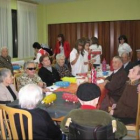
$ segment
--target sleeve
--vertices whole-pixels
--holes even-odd
[[[70,51],[70,45],[68,41],[67,44],[67,56],[69,59],[70,53],[71,49]]]
[[[42,80],[38,75],[34,76],[36,77],[36,83],[42,82]]]
[[[70,57],[70,62],[71,62],[76,59],[76,52],[72,51],[71,50]]]
[[[0,87],[0,101],[7,101],[7,94],[9,93],[5,92],[7,91],[2,88],[4,87]]]
[[[126,79],[123,75],[119,74],[121,75],[116,75],[115,77],[113,76],[110,82],[108,82],[105,86],[105,88],[111,91],[114,91],[122,87],[123,84],[125,83]]]
[[[129,44],[128,45],[127,43],[125,47],[128,52],[132,52],[132,50]]]
[[[88,62],[88,53],[85,53],[84,56],[84,62]]]
[[[36,59],[33,61],[36,63],[40,63],[39,60],[41,56],[41,53],[37,53]]]
[[[101,56],[102,54],[102,46],[100,44]]]

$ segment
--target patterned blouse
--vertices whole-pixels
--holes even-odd
[[[41,78],[36,74],[35,73],[34,77],[30,78],[32,77],[30,77],[25,73],[24,73],[19,77],[17,77],[18,86],[18,90],[19,89],[28,84],[39,84],[37,83],[42,82]]]
[[[57,64],[56,63],[55,67],[57,70],[61,78],[64,77],[71,77],[72,75],[69,69],[68,68],[68,67],[65,63],[62,67]]]

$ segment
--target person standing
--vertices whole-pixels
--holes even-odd
[[[70,62],[72,70],[72,75],[75,76],[79,73],[84,73],[84,40],[80,39],[78,39],[75,44],[75,49],[74,47],[70,54]]]
[[[126,53],[130,54],[130,59],[131,59],[133,54],[132,50],[130,46],[127,42],[127,37],[124,35],[122,35],[118,38],[119,42],[118,53],[121,58],[122,53],[126,52]]]
[[[63,34],[59,34],[57,37],[57,42],[55,46],[54,53],[54,55],[60,54],[59,53],[64,55],[65,57],[65,63],[68,64],[68,60],[70,55],[70,46],[69,42],[65,40],[65,38]]]
[[[91,58],[93,61],[94,62],[93,65],[95,68],[101,64],[101,59],[102,51],[102,47],[103,46],[99,45],[98,38],[94,37],[92,37],[90,42],[91,44],[90,48],[91,52],[96,52],[94,53],[99,52],[99,54],[91,54]]]

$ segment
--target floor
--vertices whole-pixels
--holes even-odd
[[[132,137],[131,137],[127,135],[127,136],[124,137],[123,140],[136,140],[136,138]],[[135,132],[133,131],[128,131],[128,134],[135,135]]]

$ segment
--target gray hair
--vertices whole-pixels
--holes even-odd
[[[34,84],[30,84],[26,85],[19,90],[19,95],[18,93],[19,99],[19,105],[21,105],[21,108],[30,109],[34,109],[37,105],[39,102],[40,101],[41,101],[43,96],[42,95],[42,90],[38,85]]]
[[[57,54],[56,56],[56,60],[58,63],[59,59],[64,58],[65,60],[65,56],[62,54]]]
[[[28,65],[30,64],[34,64],[36,68],[36,63],[32,60],[33,61],[28,61],[24,63],[24,70],[27,69]]]
[[[125,56],[130,57],[130,54],[126,52],[123,52],[121,55],[122,58],[122,55],[127,55]]]
[[[122,63],[123,63],[122,58],[119,56],[115,56],[114,55],[113,60],[114,58],[117,59]]]
[[[2,68],[0,71],[0,83],[2,83],[7,76],[9,72],[10,74],[11,72],[11,70],[6,68]]]
[[[0,53],[2,53],[3,49],[7,49],[7,50],[9,49],[5,46],[4,46],[0,48]]]

